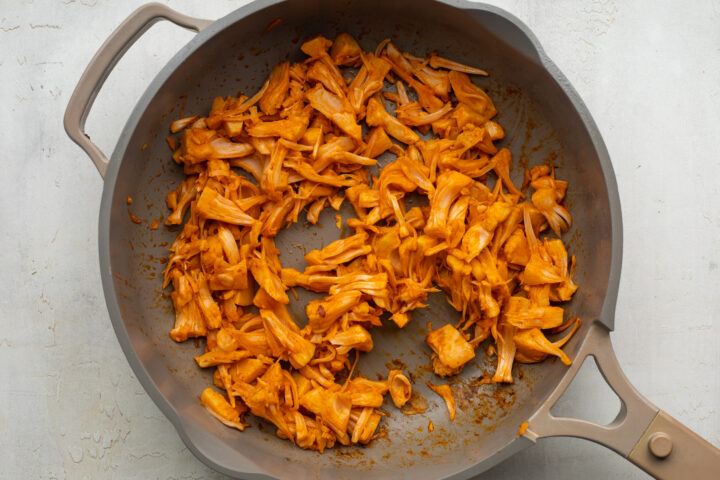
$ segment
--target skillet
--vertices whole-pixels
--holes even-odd
[[[617,187],[608,153],[589,112],[571,85],[547,56],[532,33],[517,18],[493,6],[459,0],[286,0],[257,0],[214,22],[188,17],[157,3],[138,8],[113,32],[89,64],[68,104],[64,122],[68,135],[86,151],[105,180],[98,224],[102,283],[112,324],[130,365],[150,396],[174,425],[189,449],[206,464],[233,477],[255,479],[286,478],[470,478],[544,437],[563,435],[585,438],[607,446],[658,478],[716,478],[720,469],[720,451],[643,398],[627,381],[614,355],[610,341],[622,258],[622,223]],[[461,414],[451,423],[438,400],[425,416],[393,414],[383,421],[388,434],[366,447],[339,448],[322,454],[300,450],[280,438],[261,420],[242,433],[229,430],[207,414],[198,400],[199,393],[212,382],[209,374],[198,370],[191,358],[200,348],[192,342],[177,344],[168,337],[173,318],[171,301],[161,287],[161,262],[176,233],[166,229],[150,230],[131,221],[125,199],[130,196],[158,219],[164,214],[164,195],[184,177],[172,162],[164,140],[171,122],[184,111],[203,113],[216,95],[256,91],[274,63],[300,59],[299,43],[319,33],[331,38],[343,31],[353,34],[367,51],[389,36],[400,48],[422,55],[434,49],[444,56],[488,70],[492,75],[482,83],[499,108],[498,121],[508,133],[502,145],[508,147],[523,166],[552,161],[570,185],[567,199],[575,222],[566,243],[579,262],[574,281],[581,286],[567,310],[585,321],[565,350],[574,363],[569,368],[556,361],[515,367],[515,384],[474,386],[472,380],[492,370],[492,360],[482,355],[453,382]],[[172,58],[149,86],[131,114],[109,160],[84,133],[85,120],[99,89],[123,53],[153,24],[164,19],[199,33]],[[415,388],[433,403],[435,399],[424,385],[432,377],[424,369],[428,352],[422,341],[427,320],[436,328],[457,316],[439,294],[430,298],[429,308],[415,313],[413,322],[401,331],[389,326],[374,334],[375,349],[360,361],[363,376],[387,371],[386,363],[399,360],[416,376]],[[604,426],[581,420],[555,417],[550,411],[588,356],[594,357],[606,381],[621,399],[622,407],[614,421]],[[285,266],[302,268],[302,256],[295,244],[316,249],[339,237],[328,216],[321,216],[320,227],[309,230],[299,223],[276,238]],[[307,299],[301,297],[290,311],[299,319]],[[436,426],[432,436],[426,432],[428,416]],[[282,21],[266,33],[266,27],[279,17]],[[518,429],[525,420],[530,424],[521,436]]]

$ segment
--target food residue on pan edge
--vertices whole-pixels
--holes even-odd
[[[518,430],[518,435],[520,436],[524,435],[526,431],[529,426],[529,422],[525,421],[520,426]]]
[[[206,336],[206,353],[195,358],[200,367],[216,367],[214,383],[225,395],[207,388],[201,399],[211,414],[227,425],[244,430],[243,416],[249,411],[276,424],[279,436],[293,440],[298,446],[321,450],[336,443],[366,443],[376,437],[381,415],[378,410],[392,383],[351,376],[359,352],[374,348],[368,327],[379,325],[383,310],[400,329],[408,324],[412,309],[422,308],[428,293],[441,288],[462,316],[460,323],[429,331],[426,341],[433,350],[432,370],[441,377],[455,376],[474,355],[479,343],[491,336],[498,345],[498,366],[490,382],[512,382],[512,361],[533,363],[553,354],[570,363],[561,348],[579,324],[574,319],[563,324],[563,309],[550,303],[568,300],[577,288],[572,282],[573,266],[560,239],[537,238],[549,226],[559,237],[572,223],[563,202],[568,183],[556,179],[551,166],[536,166],[527,175],[534,192],[528,203],[510,179],[511,154],[492,143],[505,135],[501,126],[490,119],[497,113],[489,97],[466,76],[486,72],[433,55],[423,59],[400,51],[387,40],[372,53],[362,52],[353,38],[341,33],[333,43],[319,36],[301,45],[307,62],[277,65],[261,90],[251,98],[216,98],[208,117],[188,117],[173,122],[172,132],[184,131],[173,157],[189,176],[166,200],[172,212],[165,224],[180,225],[188,208],[192,214],[172,247],[164,284],[172,283],[177,322],[170,336],[177,341]],[[303,272],[282,267],[273,238],[286,222],[294,222],[305,208],[309,223],[317,222],[320,211],[329,206],[337,210],[346,198],[358,216],[345,222],[356,233],[306,255],[309,267]],[[296,286],[330,294],[307,305],[308,325],[301,330],[286,310],[287,290]],[[385,150],[397,156],[369,183],[366,171]],[[409,382],[395,383],[397,404],[414,405]],[[456,403],[449,385],[429,385],[446,400],[452,419]],[[574,326],[561,341],[549,342],[544,332]],[[405,200],[413,193],[427,198],[427,205],[406,209]],[[344,80],[341,67],[360,67],[354,79]],[[424,134],[432,131],[438,138],[422,141],[414,129]],[[492,190],[486,184],[492,171],[498,178]],[[231,167],[244,169],[255,182],[237,174]],[[363,137],[360,123],[363,119],[372,129]],[[396,89],[380,92],[388,80]]]
[[[282,22],[282,18],[277,18],[271,22],[264,30],[262,33],[262,35],[266,34],[275,27]]]
[[[141,224],[142,222],[142,220],[137,217],[133,214],[129,208],[128,207],[128,212],[130,220],[134,223],[137,224]]]

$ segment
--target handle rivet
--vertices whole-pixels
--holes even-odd
[[[663,432],[658,432],[651,435],[648,441],[648,448],[653,455],[658,458],[666,458],[672,451],[673,446],[672,441],[669,435]]]

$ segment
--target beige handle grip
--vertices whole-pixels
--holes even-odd
[[[92,142],[84,130],[87,116],[99,91],[112,70],[125,53],[153,24],[162,19],[168,20],[179,26],[199,32],[213,22],[187,16],[158,3],[150,3],[140,7],[128,16],[126,20],[111,34],[91,60],[81,77],[69,101],[64,118],[64,126],[69,137],[87,153],[104,179],[108,166],[108,160],[104,153]]]
[[[716,480],[720,478],[720,451],[683,425],[653,405],[632,386],[622,371],[613,350],[608,329],[597,321],[592,325],[570,369],[544,404],[529,420],[524,436],[533,441],[543,437],[560,436],[572,436],[587,439],[608,447],[627,458],[644,470],[659,479],[678,480]],[[550,411],[569,386],[588,355],[594,357],[605,380],[621,400],[622,406],[617,416],[610,424],[603,426],[588,421],[570,418],[561,418],[553,416]]]
[[[674,418],[661,410],[656,416],[628,456],[628,459],[647,472],[659,479],[714,480],[720,479],[720,451]]]

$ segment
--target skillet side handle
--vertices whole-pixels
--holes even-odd
[[[720,471],[720,451],[676,420],[657,408],[634,388],[622,371],[613,350],[608,328],[596,321],[592,326],[569,371],[545,403],[529,420],[524,436],[534,442],[539,438],[555,436],[569,436],[587,439],[605,446],[622,455],[656,478],[680,480],[716,480]],[[604,379],[621,400],[621,408],[616,418],[609,424],[605,426],[579,419],[555,417],[549,412],[572,381],[588,355],[594,357]]]
[[[85,132],[85,121],[99,91],[112,70],[128,49],[157,21],[164,19],[184,28],[199,32],[213,22],[187,16],[158,3],[150,3],[140,7],[128,16],[110,35],[91,60],[81,77],[69,101],[64,118],[64,127],[69,137],[84,150],[94,163],[100,174],[104,179],[108,166],[108,158],[90,139]]]

